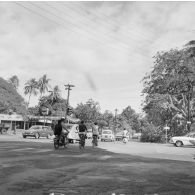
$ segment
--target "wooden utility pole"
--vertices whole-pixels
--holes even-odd
[[[115,112],[115,123],[114,127],[115,125],[114,130],[115,132],[113,133],[116,133],[117,123],[117,113],[118,109],[116,107]]]
[[[69,102],[70,94],[70,90],[73,90],[71,88],[76,86],[69,84],[65,85],[63,86],[65,86],[65,90],[68,90],[67,98],[66,111],[65,119],[69,113],[68,114],[69,106]]]

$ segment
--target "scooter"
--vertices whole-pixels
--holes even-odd
[[[128,141],[128,138],[127,137],[123,137],[123,142],[125,145]]]

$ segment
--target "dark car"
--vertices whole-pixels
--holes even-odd
[[[48,138],[54,134],[53,131],[50,126],[46,126],[36,125],[31,127],[27,130],[26,130],[22,133],[23,137],[23,138],[30,137],[35,137],[37,139],[41,137],[46,137]]]

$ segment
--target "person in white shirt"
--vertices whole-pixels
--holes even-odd
[[[95,122],[93,126],[92,127],[92,134],[93,138],[92,142],[93,146],[97,146],[98,144],[98,138],[99,132],[99,128],[96,122]]]

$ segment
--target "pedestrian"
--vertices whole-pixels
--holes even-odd
[[[93,146],[98,146],[98,140],[99,132],[99,128],[97,122],[95,122],[92,126],[92,135],[93,139],[92,142]]]

